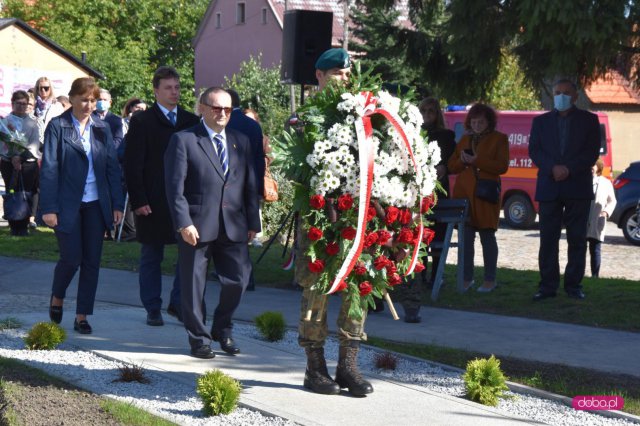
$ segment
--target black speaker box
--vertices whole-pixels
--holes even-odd
[[[315,62],[322,53],[331,48],[332,35],[333,13],[307,10],[291,10],[284,13],[283,43],[282,48],[281,81],[286,84],[296,84],[317,85],[318,83],[315,77]]]

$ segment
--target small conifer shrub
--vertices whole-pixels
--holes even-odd
[[[468,362],[466,371],[463,377],[465,384],[467,395],[471,400],[485,405],[496,406],[498,402],[498,398],[503,397],[503,391],[509,390],[506,384],[506,378],[500,367],[500,361],[492,354],[489,359],[476,359]]]
[[[376,368],[380,369],[389,370],[396,370],[397,366],[397,361],[398,361],[397,357],[393,354],[389,352],[385,352],[381,353],[376,353],[375,358],[374,356]]]
[[[27,335],[24,339],[27,348],[31,350],[49,350],[54,349],[66,340],[66,333],[64,329],[57,324],[50,322],[38,322],[29,331]]]
[[[239,382],[221,371],[217,369],[208,371],[197,379],[197,392],[203,402],[203,411],[208,416],[231,413],[237,406],[241,390],[241,386]]]
[[[259,331],[266,340],[272,342],[278,341],[283,339],[286,329],[285,321],[281,312],[266,311],[254,319],[254,320]]]

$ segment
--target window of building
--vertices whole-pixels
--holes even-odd
[[[217,12],[219,13],[216,13],[216,28],[221,28],[221,13]]]
[[[239,24],[244,24],[245,22],[246,17],[245,12],[245,3],[243,2],[239,2],[241,3],[237,3],[236,16],[236,23]]]
[[[262,8],[262,24],[267,24],[267,8]]]

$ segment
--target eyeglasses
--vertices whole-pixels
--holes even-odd
[[[44,91],[49,91],[50,87],[48,86],[41,86],[40,85],[39,90]]]
[[[215,106],[204,103],[201,103],[204,105],[210,107],[213,112],[217,114],[219,114],[223,111],[228,115],[232,112],[233,108],[231,107],[225,107]]]
[[[424,114],[427,113],[435,114],[436,112],[436,110],[435,109],[427,108],[424,108],[420,109],[420,112]]]
[[[14,105],[23,107],[27,107],[29,104],[26,102],[16,102],[18,101],[14,102]]]

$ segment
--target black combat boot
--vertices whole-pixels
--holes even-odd
[[[307,367],[304,380],[304,387],[311,390],[316,393],[322,394],[333,395],[340,393],[340,388],[336,382],[329,376],[324,355],[324,348],[305,348],[307,359]]]
[[[359,349],[360,341],[349,341],[348,346],[340,346],[339,351],[339,359],[336,372],[336,381],[340,388],[347,388],[352,395],[357,396],[363,396],[373,392],[373,387],[368,381],[364,380],[357,367],[357,356]]]

